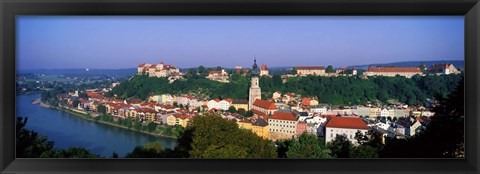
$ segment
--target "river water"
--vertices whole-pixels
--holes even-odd
[[[17,116],[28,117],[26,128],[33,130],[47,136],[49,140],[53,140],[55,144],[55,148],[67,149],[69,147],[82,147],[87,149],[96,154],[110,158],[115,151],[120,157],[124,157],[128,153],[132,151],[136,146],[140,146],[151,142],[158,141],[166,148],[173,148],[176,144],[176,140],[171,138],[157,137],[117,127],[94,122],[86,120],[72,114],[59,110],[45,108],[38,105],[31,104],[33,100],[40,98],[40,93],[18,95],[16,108]]]

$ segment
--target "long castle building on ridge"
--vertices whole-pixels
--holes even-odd
[[[180,73],[179,69],[173,66],[168,64],[164,64],[163,62],[160,62],[160,64],[142,64],[138,65],[137,70],[137,75],[146,74],[150,77],[161,77],[176,76],[180,75]]]

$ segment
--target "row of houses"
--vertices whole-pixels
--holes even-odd
[[[375,76],[386,76],[391,77],[398,76],[403,76],[409,78],[416,75],[423,75],[427,73],[438,75],[458,74],[461,72],[452,64],[432,64],[428,69],[425,64],[424,66],[423,64],[424,70],[419,67],[368,67],[364,73],[364,77]],[[352,69],[346,68],[338,68],[335,72],[331,72],[327,73],[325,67],[321,66],[298,66],[294,68],[296,68],[297,72],[296,76],[304,76],[308,75],[321,76],[328,76],[351,75],[357,75],[357,70],[354,66]]]
[[[190,111],[186,109],[175,108],[170,105],[164,105],[156,103],[127,104],[123,103],[106,103],[105,105],[107,114],[116,117],[124,119],[129,118],[137,118],[144,122],[152,122],[158,124],[173,126],[180,125],[178,126],[186,127],[191,119],[199,113],[196,110]]]
[[[250,130],[254,133],[263,138],[275,141],[276,140],[289,139],[299,137],[302,133],[306,133],[325,136],[326,143],[334,140],[336,136],[342,135],[344,136],[353,143],[356,144],[355,133],[359,131],[365,134],[370,128],[361,118],[349,116],[315,116],[303,117],[297,114],[290,112],[276,112],[269,116],[254,116],[248,119],[246,118],[236,118],[239,128]],[[235,117],[230,117],[230,119],[235,119]]]
[[[125,100],[121,100],[105,97],[103,92],[86,91],[88,98],[78,98],[78,92],[72,93],[77,96],[72,96],[68,94],[60,94],[56,97],[61,101],[65,101],[72,109],[74,101],[78,101],[78,106],[74,108],[76,112],[81,112],[94,116],[98,116],[100,112],[99,107],[104,106],[106,114],[114,117],[123,119],[130,118],[132,119],[137,118],[145,123],[150,122],[172,126],[180,126],[185,127],[188,125],[188,121],[198,114],[198,110],[191,110],[184,108],[179,108],[172,105],[154,102],[151,101],[147,102],[142,101],[141,99],[133,98]],[[183,96],[179,96],[177,99],[181,100]],[[168,99],[168,97],[162,97]]]
[[[355,138],[357,132],[364,134],[371,130],[381,134],[384,142],[387,137],[394,138],[408,138],[417,134],[420,132],[425,130],[430,121],[430,117],[422,116],[406,116],[392,122],[386,119],[383,119],[377,122],[368,123],[369,121],[353,115],[346,115],[342,116],[338,115],[324,115],[302,116],[302,114],[291,112],[276,112],[270,116],[255,116],[250,119],[238,119],[237,123],[240,128],[251,130],[257,135],[266,139],[276,140],[296,138],[304,132],[324,137],[327,143],[332,141],[340,135],[345,137],[354,144],[358,144]]]

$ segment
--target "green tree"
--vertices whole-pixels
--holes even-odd
[[[426,72],[427,68],[426,70],[427,66],[426,68],[425,64],[422,64],[418,67],[421,69],[422,73],[426,73]]]
[[[325,71],[327,73],[334,73],[335,71],[332,65],[328,65]]]
[[[210,145],[204,152],[202,157],[205,158],[245,158],[248,156],[246,148],[230,144],[226,144],[228,145],[222,146]]]
[[[250,117],[254,115],[253,111],[250,110],[246,112],[245,115],[246,117]]]
[[[157,126],[158,125],[152,122],[150,122],[147,126],[148,133],[149,132],[153,132],[156,128]]]
[[[125,126],[129,129],[133,128],[132,127],[132,121],[130,117],[126,119],[125,122]]]
[[[440,105],[434,108],[435,116],[431,117],[431,121],[425,131],[418,133],[408,140],[398,139],[387,139],[385,146],[380,153],[380,157],[385,158],[463,158],[464,156],[464,105],[464,80],[462,76],[455,91],[448,95],[448,98],[442,97],[440,93],[436,98],[440,101]]]
[[[79,103],[79,101],[78,100],[74,100],[72,103],[72,106],[76,108],[78,107]]]
[[[362,145],[354,147],[352,151],[351,150],[350,158],[378,158],[379,156],[378,150],[373,147],[372,147],[368,145]]]
[[[48,151],[44,153],[39,157],[43,158],[98,158],[98,155],[93,154],[88,150],[84,148],[72,147],[71,147],[66,150],[62,149],[58,149],[54,151]]]
[[[288,139],[284,140],[278,140],[275,142],[277,149],[278,158],[287,158],[287,152],[289,148],[293,141],[293,139]]]
[[[206,115],[202,116],[195,116],[187,128],[184,133],[179,139],[179,146],[183,149],[188,149],[189,156],[193,158],[208,158],[212,157],[221,158],[243,157],[248,158],[273,158],[277,156],[275,147],[273,142],[265,140],[248,130],[239,129],[237,124],[233,121],[228,121],[221,118],[221,116],[215,115]],[[240,152],[232,152],[232,149],[236,149]],[[246,151],[246,155],[242,151]]]
[[[146,144],[143,146],[138,146],[134,148],[134,150],[126,155],[126,158],[162,158],[166,157],[165,150],[161,144],[160,142],[156,141],[155,142]]]
[[[43,153],[52,150],[54,145],[53,141],[49,141],[46,136],[41,135],[34,131],[31,131],[25,128],[26,123],[27,125],[28,117],[17,117],[16,124],[16,158],[38,158]]]
[[[246,114],[246,113],[245,109],[241,108],[239,108],[238,111],[239,114],[245,116]]]
[[[198,67],[198,71],[202,76],[206,76],[205,75],[207,72],[204,66],[202,66],[202,65]]]
[[[328,143],[327,146],[330,150],[330,155],[337,158],[349,158],[350,156],[350,154],[353,149],[353,145],[345,136],[339,135],[337,136],[336,136],[334,140]]]
[[[191,68],[188,70],[188,74],[192,75],[192,76],[197,74],[197,71],[195,69]]]
[[[295,75],[299,72],[297,72],[297,68],[295,67],[293,67],[291,71],[292,76],[293,75]]]
[[[104,115],[106,114],[106,107],[103,105],[98,105],[97,108],[98,112]]]
[[[328,154],[328,150],[327,148],[323,146],[323,142],[322,144],[315,135],[308,134],[306,133],[302,133],[298,138],[298,140],[293,140],[293,142],[289,147],[287,153],[286,151],[287,158],[329,158],[333,157]]]
[[[136,118],[134,121],[134,125],[133,125],[135,130],[139,131],[140,129],[141,131],[142,125],[142,124],[139,119]]]
[[[230,106],[228,110],[228,112],[235,113],[237,113],[237,111],[235,107],[234,106]]]

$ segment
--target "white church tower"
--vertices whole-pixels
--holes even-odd
[[[254,60],[254,65],[253,63],[252,69],[251,76],[252,74],[251,81],[251,85],[249,91],[249,102],[248,109],[251,110],[254,102],[257,99],[261,99],[261,89],[259,85],[259,71],[258,67],[256,63],[256,57]]]

